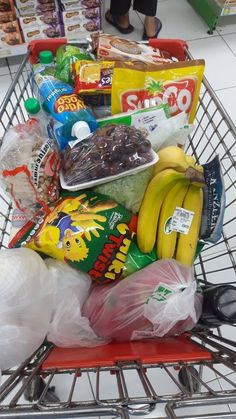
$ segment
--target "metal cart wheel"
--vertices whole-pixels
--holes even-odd
[[[32,403],[38,401],[43,393],[46,386],[46,384],[44,380],[41,376],[36,375],[31,381],[29,385],[26,388],[24,392],[24,398],[28,401]],[[61,401],[58,397],[55,392],[55,388],[56,387],[53,386],[49,387],[45,395],[44,396],[44,400],[49,403],[58,403]],[[23,379],[23,385],[26,380],[27,379]]]
[[[179,381],[186,390],[191,393],[195,393],[198,392],[199,388],[199,383],[197,380],[197,378],[199,375],[198,371],[192,366],[187,366],[189,367],[182,366],[178,374],[178,377]]]

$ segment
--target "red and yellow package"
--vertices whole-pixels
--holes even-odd
[[[74,67],[75,77],[75,93],[95,93],[99,90],[100,93],[110,93],[111,89],[113,72],[114,68],[114,61],[80,61],[80,60],[75,63]]]
[[[138,65],[134,70],[134,67],[122,64],[117,64],[113,71],[112,92],[112,114],[131,111],[142,108],[146,108],[163,104],[169,104],[170,116],[174,116],[182,112],[186,112],[189,116],[189,124],[194,121],[205,64],[205,60],[192,60],[190,61],[168,64],[155,67]]]

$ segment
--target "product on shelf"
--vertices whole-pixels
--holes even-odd
[[[40,28],[43,25],[48,25],[53,27],[58,25],[58,24],[62,23],[62,20],[59,12],[52,11],[50,12],[46,12],[41,15],[39,15],[20,17],[19,19],[22,30],[24,31],[28,30],[28,28],[36,27]]]
[[[65,29],[65,34],[68,40],[82,38],[86,37],[86,34],[90,34],[92,32],[96,32],[101,30],[101,23],[100,8],[91,8],[93,9],[73,10],[73,9],[62,12]]]
[[[60,0],[60,1],[63,6],[64,10],[79,10],[87,8],[93,8],[101,6],[102,0],[70,0],[72,1],[66,0]]]
[[[20,28],[17,20],[16,20],[5,23],[1,23],[0,26],[0,32],[3,32],[7,34],[20,34]]]

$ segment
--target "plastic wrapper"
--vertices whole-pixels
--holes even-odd
[[[160,122],[156,131],[156,135],[152,137],[152,146],[155,151],[157,151],[163,148],[171,146],[175,146],[184,147],[189,136],[194,129],[194,125],[188,123],[188,116],[185,112],[181,112],[175,116],[161,121]]]
[[[45,104],[47,109],[53,118],[53,125],[52,129],[60,147],[62,149],[67,145],[69,141],[73,139],[71,132],[74,124],[79,121],[85,121],[89,126],[91,131],[94,131],[97,127],[96,119],[85,105],[82,99],[74,93],[74,89],[69,84],[57,79],[52,75],[47,74],[43,69],[43,72],[36,72],[34,78],[35,82],[38,87],[40,96]]]
[[[85,93],[92,93],[101,92],[106,93],[106,92],[110,93],[111,90],[113,71],[115,63],[114,61],[96,61],[92,62],[86,61],[77,61],[74,66],[75,72],[75,90],[78,94]]]
[[[192,269],[181,265],[172,260],[165,260],[157,261],[136,273],[124,279],[118,284],[105,285],[100,287],[95,285],[92,289],[90,295],[83,308],[83,314],[89,318],[91,326],[97,334],[106,339],[123,340],[137,340],[141,339],[176,335],[180,334],[193,328],[200,316],[202,305],[202,294],[196,292],[196,282],[194,279]]]
[[[56,290],[53,303],[53,312],[47,335],[47,339],[59,347],[92,347],[101,345],[106,342],[95,334],[90,326],[89,321],[86,317],[82,316],[82,307],[88,296],[91,284],[91,280],[88,274],[73,269],[63,262],[51,259],[47,259],[45,262],[48,268],[49,277],[51,281],[54,281],[55,290]]]
[[[106,195],[115,200],[122,205],[128,209],[134,214],[138,212],[141,205],[144,194],[148,184],[153,174],[153,167],[149,168],[136,174],[128,176],[100,185],[95,188],[95,191]]]
[[[166,51],[162,51],[157,48],[153,48],[149,45],[140,43],[108,34],[100,34],[98,33],[91,36],[91,47],[94,53],[95,52],[98,59],[122,60],[155,64],[159,64],[168,63],[172,62],[172,58],[170,54]]]
[[[143,136],[142,132],[133,127],[129,127],[124,125],[108,125],[97,130],[93,135],[78,143],[72,148],[68,146],[62,153],[62,168],[64,187],[69,186],[76,186],[80,187],[80,183],[84,187],[94,186],[98,180],[103,180],[99,183],[105,183],[109,181],[109,177],[115,176],[119,177],[123,173],[132,174],[128,172],[132,169],[136,169],[149,163],[154,164],[150,141]]]
[[[147,108],[159,105],[163,103],[169,105],[170,116],[174,116],[182,112],[186,112],[188,116],[188,123],[193,123],[195,116],[205,64],[204,60],[190,60],[188,61],[156,66],[143,65],[142,63],[136,63],[135,67],[120,63],[114,68],[112,86],[112,114],[131,111],[141,108]]]
[[[6,190],[10,195],[18,209],[25,213],[29,219],[35,219],[42,212],[49,212],[48,206],[59,198],[60,187],[59,182],[59,153],[55,142],[40,135],[38,124],[29,126],[20,124],[9,129],[4,137],[0,153],[0,172],[2,183]]]
[[[23,226],[12,239],[9,245],[11,247],[27,246],[44,254],[59,260],[67,262],[71,266],[89,274],[93,279],[99,283],[111,282],[119,279],[122,275],[126,259],[134,232],[136,231],[137,217],[132,216],[130,212],[120,205],[103,195],[88,191],[81,191],[81,193],[63,193],[61,198],[52,209],[49,215],[35,223],[29,222],[23,225]]]
[[[218,155],[213,160],[203,165],[204,171],[205,184],[204,191],[204,200],[200,233],[200,239],[210,243],[215,243],[221,238],[223,229],[223,225],[226,202],[226,195],[225,190],[224,179]]]
[[[56,68],[55,77],[65,82],[74,85],[74,74],[73,67],[75,63],[79,60],[92,60],[92,56],[83,49],[69,44],[61,45],[57,50],[56,55]]]
[[[37,253],[27,249],[11,249],[13,250],[0,251],[0,261],[1,265],[0,280],[0,368],[5,369],[18,365],[31,355],[43,342],[46,336],[51,318],[52,312],[54,293],[53,283],[49,280],[48,271],[43,261]]]

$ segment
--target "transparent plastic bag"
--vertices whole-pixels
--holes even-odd
[[[187,113],[183,112],[164,120],[160,121],[156,135],[152,142],[153,149],[156,151],[169,146],[180,146],[184,147],[188,137],[194,129],[194,125],[188,123],[188,117]]]
[[[18,365],[31,355],[43,342],[46,336],[52,313],[54,290],[53,284],[49,280],[47,267],[39,255],[35,252],[29,249],[18,249],[4,250],[0,251],[0,264],[1,268],[0,273],[0,369],[6,369]]]
[[[151,143],[144,136],[141,131],[135,128],[124,125],[113,125],[111,124],[97,130],[94,134],[74,145],[74,147],[67,146],[62,153],[62,170],[65,183],[69,186],[74,186],[104,178],[104,183],[109,182],[109,177],[114,176],[118,178],[121,173],[131,174],[129,171],[145,165],[154,161],[153,153],[151,149]]]
[[[83,314],[89,318],[91,326],[97,334],[106,339],[123,340],[136,340],[157,337],[162,337],[168,335],[177,335],[193,328],[200,316],[202,304],[202,295],[196,291],[196,282],[194,279],[192,269],[182,265],[171,259],[157,261],[124,279],[117,284],[112,284],[101,286],[94,285],[88,299],[83,308]]]
[[[0,176],[4,188],[10,195],[18,209],[25,213],[29,219],[35,219],[39,211],[47,211],[47,205],[56,201],[59,197],[60,188],[59,181],[59,153],[55,142],[41,135],[38,125],[30,125],[19,124],[10,128],[5,135],[3,139],[3,143],[0,152]]]
[[[51,342],[60,347],[92,347],[101,345],[105,343],[105,341],[97,336],[90,327],[89,320],[81,314],[82,308],[83,305],[88,296],[91,284],[91,280],[88,274],[76,270],[70,267],[63,262],[51,259],[45,261],[48,268],[50,278],[54,283],[56,291],[54,298],[52,319],[48,330],[47,339]]]

